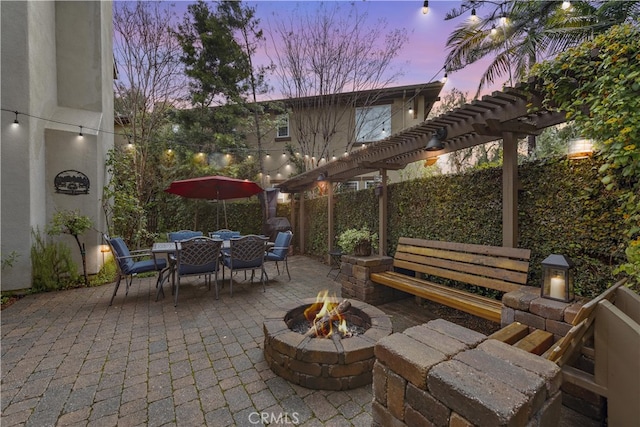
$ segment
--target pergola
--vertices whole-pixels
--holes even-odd
[[[310,189],[317,184],[319,177],[330,182],[341,182],[362,174],[378,171],[382,177],[382,190],[379,200],[379,255],[386,255],[387,203],[386,178],[388,170],[398,170],[413,162],[424,160],[462,149],[479,145],[499,139],[503,139],[503,207],[502,211],[503,227],[503,246],[516,248],[518,241],[517,206],[518,202],[517,139],[530,135],[538,135],[544,128],[564,122],[567,118],[563,112],[548,111],[543,107],[541,94],[531,89],[529,85],[520,84],[513,88],[509,87],[473,101],[451,111],[378,141],[368,144],[363,148],[314,169],[293,177],[279,184],[280,191],[287,193],[300,193]],[[333,218],[333,199],[332,186],[328,185],[328,247],[332,250],[334,233]],[[425,150],[428,141],[440,129],[447,130],[443,149],[436,151]],[[304,197],[299,197],[299,215],[301,224],[304,217]],[[299,239],[300,249],[304,252],[305,232],[301,226]]]

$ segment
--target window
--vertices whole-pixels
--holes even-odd
[[[278,118],[277,125],[277,131],[276,138],[285,138],[289,137],[289,119],[288,115],[283,115]]]
[[[339,183],[339,184],[337,188],[337,193],[353,191],[357,191],[358,189],[358,181],[350,181],[348,182]]]
[[[372,107],[356,108],[356,142],[362,142],[375,141],[383,139],[390,135],[391,113],[391,105],[381,105]]]

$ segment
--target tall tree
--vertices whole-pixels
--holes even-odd
[[[264,38],[253,8],[245,7],[238,1],[220,1],[213,10],[204,0],[188,6],[188,13],[178,28],[176,37],[182,49],[181,60],[185,65],[185,72],[189,79],[191,101],[195,109],[189,113],[190,119],[183,122],[190,126],[197,124],[203,133],[211,132],[212,150],[225,150],[239,156],[237,160],[241,160],[246,152],[245,138],[236,129],[257,129],[258,139],[262,136],[260,129],[260,117],[262,113],[256,104],[257,96],[267,90],[263,77],[267,68],[254,66],[253,58],[259,43],[263,42]],[[247,126],[247,115],[253,122],[251,126]]]
[[[300,9],[294,10],[288,19],[282,19],[277,23],[272,34],[277,65],[276,73],[279,79],[282,93],[290,109],[290,124],[300,146],[291,148],[299,152],[301,157],[310,161],[296,163],[309,169],[316,167],[322,158],[329,158],[328,147],[337,139],[344,143],[345,151],[349,151],[356,141],[357,127],[354,111],[356,107],[366,107],[374,105],[380,94],[379,90],[393,82],[400,74],[393,71],[392,62],[407,39],[406,31],[399,29],[386,32],[387,22],[382,20],[373,24],[369,23],[367,13],[360,13],[357,6],[353,4],[348,12],[343,11],[344,4],[334,3],[321,3],[313,13],[306,13]],[[351,129],[348,134],[341,133],[340,129]]]
[[[247,106],[250,110],[258,151],[258,159],[261,178],[261,184],[266,185],[266,174],[263,161],[262,150],[263,138],[265,134],[273,125],[264,107],[271,104],[258,103],[258,96],[269,92],[269,87],[265,80],[266,74],[272,72],[275,66],[272,62],[266,66],[254,64],[254,58],[259,47],[264,47],[265,39],[263,31],[259,26],[261,21],[255,18],[255,8],[243,7],[240,2],[227,2],[220,5],[233,26],[238,29],[239,38],[238,42],[246,55],[250,72],[248,81]],[[278,109],[275,105],[270,109]]]
[[[454,30],[450,35],[447,41],[449,52],[445,62],[446,69],[450,71],[459,70],[484,58],[492,58],[488,67],[480,78],[476,98],[482,89],[503,77],[510,87],[523,79],[535,63],[564,51],[620,23],[630,20],[637,22],[640,11],[640,2],[611,0],[601,1],[581,1],[562,2],[554,0],[523,0],[515,1],[465,0],[460,7],[452,9],[444,18],[448,20],[474,11],[483,13],[483,16],[473,15]]]
[[[179,103],[184,95],[184,82],[182,65],[179,60],[180,47],[173,37],[171,30],[174,18],[173,12],[160,2],[133,2],[116,2],[114,6],[114,57],[118,74],[114,84],[116,120],[123,127],[128,144],[127,149],[116,149],[110,159],[111,171],[126,170],[127,175],[114,173],[106,191],[106,199],[114,198],[113,211],[106,214],[112,216],[117,233],[134,241],[145,236],[154,201],[162,183],[158,182],[156,166],[162,151],[158,141],[158,134],[166,123],[166,114],[175,105]]]
[[[185,66],[185,73],[189,78],[189,85],[192,104],[206,108],[216,105],[223,105],[229,102],[237,102],[242,99],[241,95],[246,93],[251,72],[248,58],[241,46],[234,38],[234,33],[237,29],[237,22],[228,15],[240,7],[238,2],[224,1],[217,3],[217,8],[212,10],[206,2],[201,0],[188,6],[188,11],[178,29],[176,36],[182,50],[180,57]]]

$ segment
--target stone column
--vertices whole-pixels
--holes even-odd
[[[540,295],[540,289],[536,287],[522,287],[521,289],[504,294],[502,301],[503,305],[501,317],[501,326],[504,327],[514,322],[518,322],[527,325],[531,328],[540,329],[553,333],[556,341],[567,333],[572,326],[573,319],[584,303],[581,301],[567,303],[543,298]]]
[[[373,305],[377,305],[398,299],[406,296],[406,294],[389,287],[373,283],[370,279],[370,274],[390,270],[392,269],[393,257],[376,255],[368,256],[363,256],[343,255],[341,259],[341,267],[340,272],[336,279],[342,286],[342,297],[356,299]]]

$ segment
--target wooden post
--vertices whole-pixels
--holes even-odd
[[[305,238],[306,224],[304,219],[305,217],[305,202],[304,204],[305,194],[303,190],[300,194],[299,203],[299,213],[298,217],[299,219],[298,224],[299,222],[299,238],[300,254],[305,254]]]
[[[517,157],[517,140],[512,132],[504,132],[503,135],[503,234],[503,247],[517,247],[518,243],[518,222],[517,218],[518,206],[518,194],[517,190],[518,184]]]
[[[329,264],[331,263],[330,255],[327,253],[333,250],[334,232],[334,210],[333,189],[333,185],[331,182],[327,182],[327,207],[328,211],[327,213],[328,217],[327,222],[328,220],[327,228],[328,226],[327,235],[328,240],[327,243],[328,250],[326,255],[326,259]]]
[[[292,194],[294,193],[290,194],[290,221],[292,230],[294,234],[294,235],[298,235],[299,231],[296,229],[297,221],[295,213],[296,206],[294,194]],[[294,243],[292,240],[292,245],[294,245]],[[294,248],[294,253],[295,251],[295,246]]]
[[[381,257],[387,254],[387,228],[388,206],[387,176],[387,169],[381,169],[380,173],[382,177],[382,194],[379,198],[379,224],[378,237],[379,235],[378,253]]]

